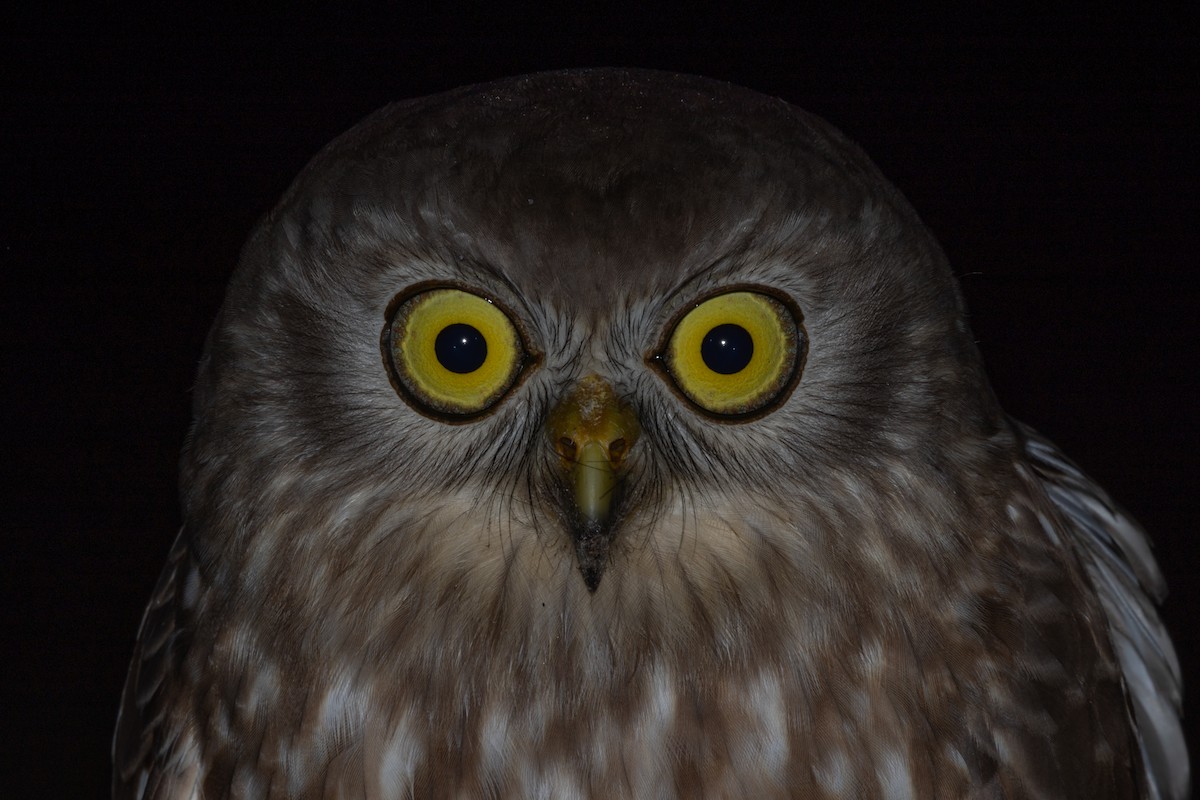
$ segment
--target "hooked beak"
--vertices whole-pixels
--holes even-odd
[[[547,432],[565,471],[570,507],[567,514],[581,574],[589,591],[595,592],[608,562],[615,511],[621,490],[625,460],[641,429],[631,408],[617,398],[610,384],[594,373],[583,378],[550,414],[547,423]]]

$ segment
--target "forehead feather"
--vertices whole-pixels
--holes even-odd
[[[546,295],[563,286],[574,292],[607,288],[632,275],[654,292],[744,250],[796,250],[797,257],[820,241],[866,243],[883,231],[921,230],[906,203],[859,150],[824,122],[782,101],[713,80],[645,71],[590,70],[541,74],[474,86],[387,106],[329,145],[299,177],[275,215],[301,220],[312,238],[337,241],[366,217],[388,219],[385,235],[410,252],[436,251],[460,260],[485,261],[503,272],[521,271]]]

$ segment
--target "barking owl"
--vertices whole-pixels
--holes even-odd
[[[949,265],[915,213],[862,153],[829,125],[781,101],[709,80],[647,72],[602,70],[541,74],[386,106],[321,152],[251,236],[208,340],[195,391],[195,422],[182,463],[183,527],[143,620],[115,731],[116,798],[1181,798],[1189,789],[1177,658],[1153,606],[1165,588],[1142,531],[1054,445],[1004,414],[988,386]]]

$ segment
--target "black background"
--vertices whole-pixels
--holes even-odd
[[[1151,530],[1172,591],[1164,612],[1189,677],[1200,663],[1197,579],[1197,303],[1200,80],[1197,27],[1167,11],[1100,19],[1005,18],[976,11],[958,18],[912,12],[892,18],[820,15],[730,6],[722,14],[584,4],[554,13],[457,8],[364,15],[347,5],[323,15],[291,11],[233,19],[147,9],[118,18],[50,16],[3,20],[0,258],[3,360],[3,627],[6,796],[101,797],[107,791],[109,735],[138,620],[178,523],[176,461],[189,421],[189,386],[208,326],[249,228],[321,145],[385,102],[521,72],[573,66],[640,66],[704,74],[779,95],[830,120],[863,146],[908,198],[942,242],[960,277],[990,374],[1005,408],[1055,440]],[[1193,744],[1200,732],[1195,684],[1186,711]]]

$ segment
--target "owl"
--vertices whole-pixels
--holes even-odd
[[[115,798],[1181,798],[1189,789],[1177,657],[1153,606],[1165,589],[1142,530],[1051,443],[1002,412],[987,382],[946,257],[908,204],[858,149],[827,124],[781,101],[706,79],[639,71],[589,70],[514,78],[387,106],[321,151],[251,236],[207,342],[195,390],[195,421],[182,461],[183,526],[145,614],[116,725]]]

